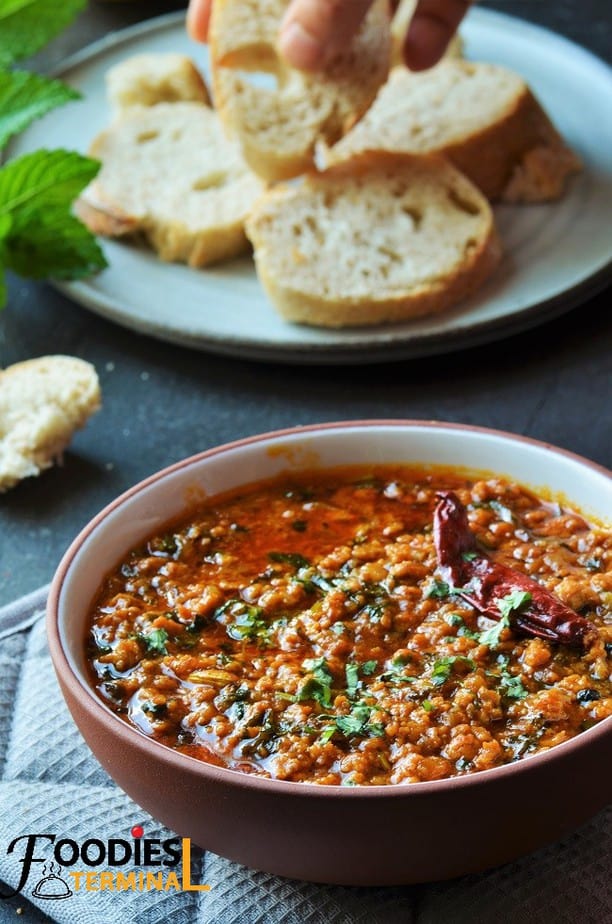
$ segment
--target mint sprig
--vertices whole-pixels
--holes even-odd
[[[0,309],[6,304],[7,294],[4,271],[8,268],[25,277],[75,279],[95,272],[108,265],[93,235],[72,213],[72,202],[99,171],[99,163],[74,152],[40,150],[15,159],[0,169]],[[0,0],[0,150],[10,138],[53,109],[79,97],[77,92],[61,82],[24,71],[6,70],[16,61],[34,53],[55,36],[86,6],[86,0]]]
[[[10,137],[23,130],[33,121],[51,110],[68,102],[80,98],[80,94],[59,80],[53,80],[25,71],[0,71],[0,148],[4,147]]]
[[[6,68],[15,62],[34,54],[64,29],[86,5],[86,0],[15,0],[1,0],[0,5],[0,68]]]
[[[74,199],[98,172],[99,163],[74,152],[59,150],[52,151],[40,150],[11,161],[0,170],[0,236],[3,231],[0,255],[5,266],[22,275],[34,278],[53,276],[60,278],[75,278],[89,274],[106,266],[106,261],[94,237],[71,213],[71,205]]]

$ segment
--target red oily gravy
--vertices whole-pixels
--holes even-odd
[[[612,714],[609,655],[612,641],[612,534],[579,514],[503,477],[474,477],[449,469],[384,465],[311,471],[260,482],[194,505],[191,513],[131,550],[104,582],[93,605],[87,642],[92,684],[106,705],[145,735],[192,757],[242,772],[299,783],[353,786],[406,784],[463,776],[528,758],[576,736]],[[434,512],[439,491],[453,491],[465,507],[471,531],[490,559],[532,578],[595,628],[583,645],[569,645],[535,637],[483,615],[440,577],[433,535]]]

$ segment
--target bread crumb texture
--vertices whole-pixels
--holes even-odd
[[[497,65],[448,58],[429,71],[415,74],[402,67],[395,68],[364,118],[325,155],[327,165],[345,161],[356,156],[367,156],[373,160],[380,151],[422,155],[434,153],[445,155],[490,199],[517,202],[539,202],[557,199],[563,194],[568,177],[580,168],[580,161],[567,146],[523,79],[518,74]]]
[[[271,300],[283,316],[292,321],[329,327],[360,326],[402,320],[444,310],[475,290],[489,276],[499,261],[500,249],[489,204],[473,184],[442,158],[421,159],[387,157],[384,164],[354,163],[307,177],[299,184],[282,184],[262,195],[246,224],[253,245],[258,276]]]
[[[133,106],[126,110],[108,129],[97,136],[90,148],[90,154],[103,162],[97,177],[84,192],[77,207],[78,214],[94,233],[110,236],[142,235],[164,261],[184,262],[193,267],[200,267],[236,256],[250,249],[244,231],[244,220],[254,201],[263,189],[263,183],[246,167],[237,144],[225,138],[216,114],[201,102],[157,103],[154,107]]]
[[[288,0],[217,0],[213,8],[210,37],[214,102],[227,132],[239,140],[245,159],[252,169],[266,181],[273,182],[296,176],[313,166],[318,141],[334,143],[364,114],[388,75],[391,49],[389,10],[386,0],[375,0],[361,28],[348,48],[323,72],[304,72],[290,67],[277,51],[277,39],[282,18],[288,6]]]
[[[56,355],[42,357],[18,363],[0,371],[0,492],[5,492],[24,478],[36,476],[59,460],[75,431],[83,426],[92,414],[101,407],[101,398],[99,382],[94,367],[89,363],[74,357]]]
[[[107,96],[114,110],[119,113],[134,106],[154,106],[160,103],[177,102],[198,102],[209,105],[210,99],[207,87],[201,75],[190,58],[184,55],[173,53],[151,53],[131,56],[109,70],[106,76]]]

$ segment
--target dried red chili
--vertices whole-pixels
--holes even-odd
[[[506,616],[511,627],[527,634],[541,637],[550,641],[571,644],[587,644],[597,635],[597,630],[589,621],[564,604],[532,578],[503,564],[492,561],[480,548],[469,526],[466,510],[453,491],[438,492],[439,501],[434,511],[434,538],[440,572],[457,593],[482,614],[497,621]],[[510,601],[510,606],[504,606],[504,601]]]

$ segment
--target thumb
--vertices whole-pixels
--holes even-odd
[[[374,0],[292,0],[282,21],[279,45],[281,53],[292,66],[306,70],[316,70],[322,68],[335,55],[344,50],[359,29],[371,5]]]

